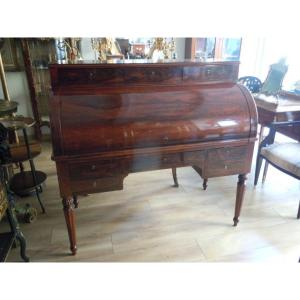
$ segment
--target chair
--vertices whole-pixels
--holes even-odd
[[[251,93],[258,93],[260,90],[262,86],[262,83],[260,79],[256,77],[252,76],[245,76],[238,79],[238,83],[242,84],[248,88]]]
[[[271,123],[269,133],[264,140],[260,143],[257,156],[256,165],[254,185],[257,185],[260,173],[262,162],[264,160],[276,168],[284,173],[293,177],[300,180],[300,143],[293,143],[293,142],[278,144],[274,144],[275,135],[278,128],[280,128],[288,126],[292,126],[296,124],[300,124],[300,121],[291,121],[289,122]],[[297,216],[298,220],[300,217],[300,201]]]

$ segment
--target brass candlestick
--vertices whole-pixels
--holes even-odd
[[[175,41],[173,37],[169,43],[167,40],[167,38],[154,38],[154,41],[150,49],[148,56],[148,58],[152,58],[153,54],[155,50],[162,51],[165,59],[169,59],[173,58],[172,55],[174,53],[175,49]]]

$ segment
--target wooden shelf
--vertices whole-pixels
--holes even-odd
[[[10,182],[10,189],[17,195],[21,196],[27,194],[32,191],[37,187],[41,185],[46,179],[46,177],[47,177],[45,173],[41,171],[35,171],[36,183],[35,185],[31,171],[26,171],[24,172],[20,172],[13,176]]]

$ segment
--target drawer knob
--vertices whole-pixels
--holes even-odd
[[[96,76],[96,72],[95,71],[91,71],[89,74],[89,78],[90,80],[94,80]]]
[[[226,166],[225,164],[224,169],[226,169],[227,171],[228,167],[227,164]]]
[[[95,180],[93,183],[93,184],[94,189],[97,185],[97,182]]]
[[[94,165],[92,165],[91,168],[91,170],[94,170],[92,171],[96,170],[96,166]]]

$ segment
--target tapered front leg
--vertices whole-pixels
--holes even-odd
[[[207,185],[208,179],[206,178],[204,178],[203,183],[203,190],[206,190],[207,189]]]
[[[242,174],[238,176],[238,181],[237,186],[236,197],[235,210],[235,214],[233,219],[234,223],[234,226],[237,226],[239,219],[241,209],[244,197],[245,189],[245,182],[247,178],[245,174]]]
[[[176,168],[172,168],[172,172],[174,183],[174,187],[178,187],[179,185],[178,184],[177,173],[177,169]]]
[[[63,207],[63,209],[69,237],[70,245],[70,249],[72,253],[72,255],[75,255],[77,251],[76,240],[76,228],[75,221],[74,206],[73,199],[72,195],[62,199]]]

